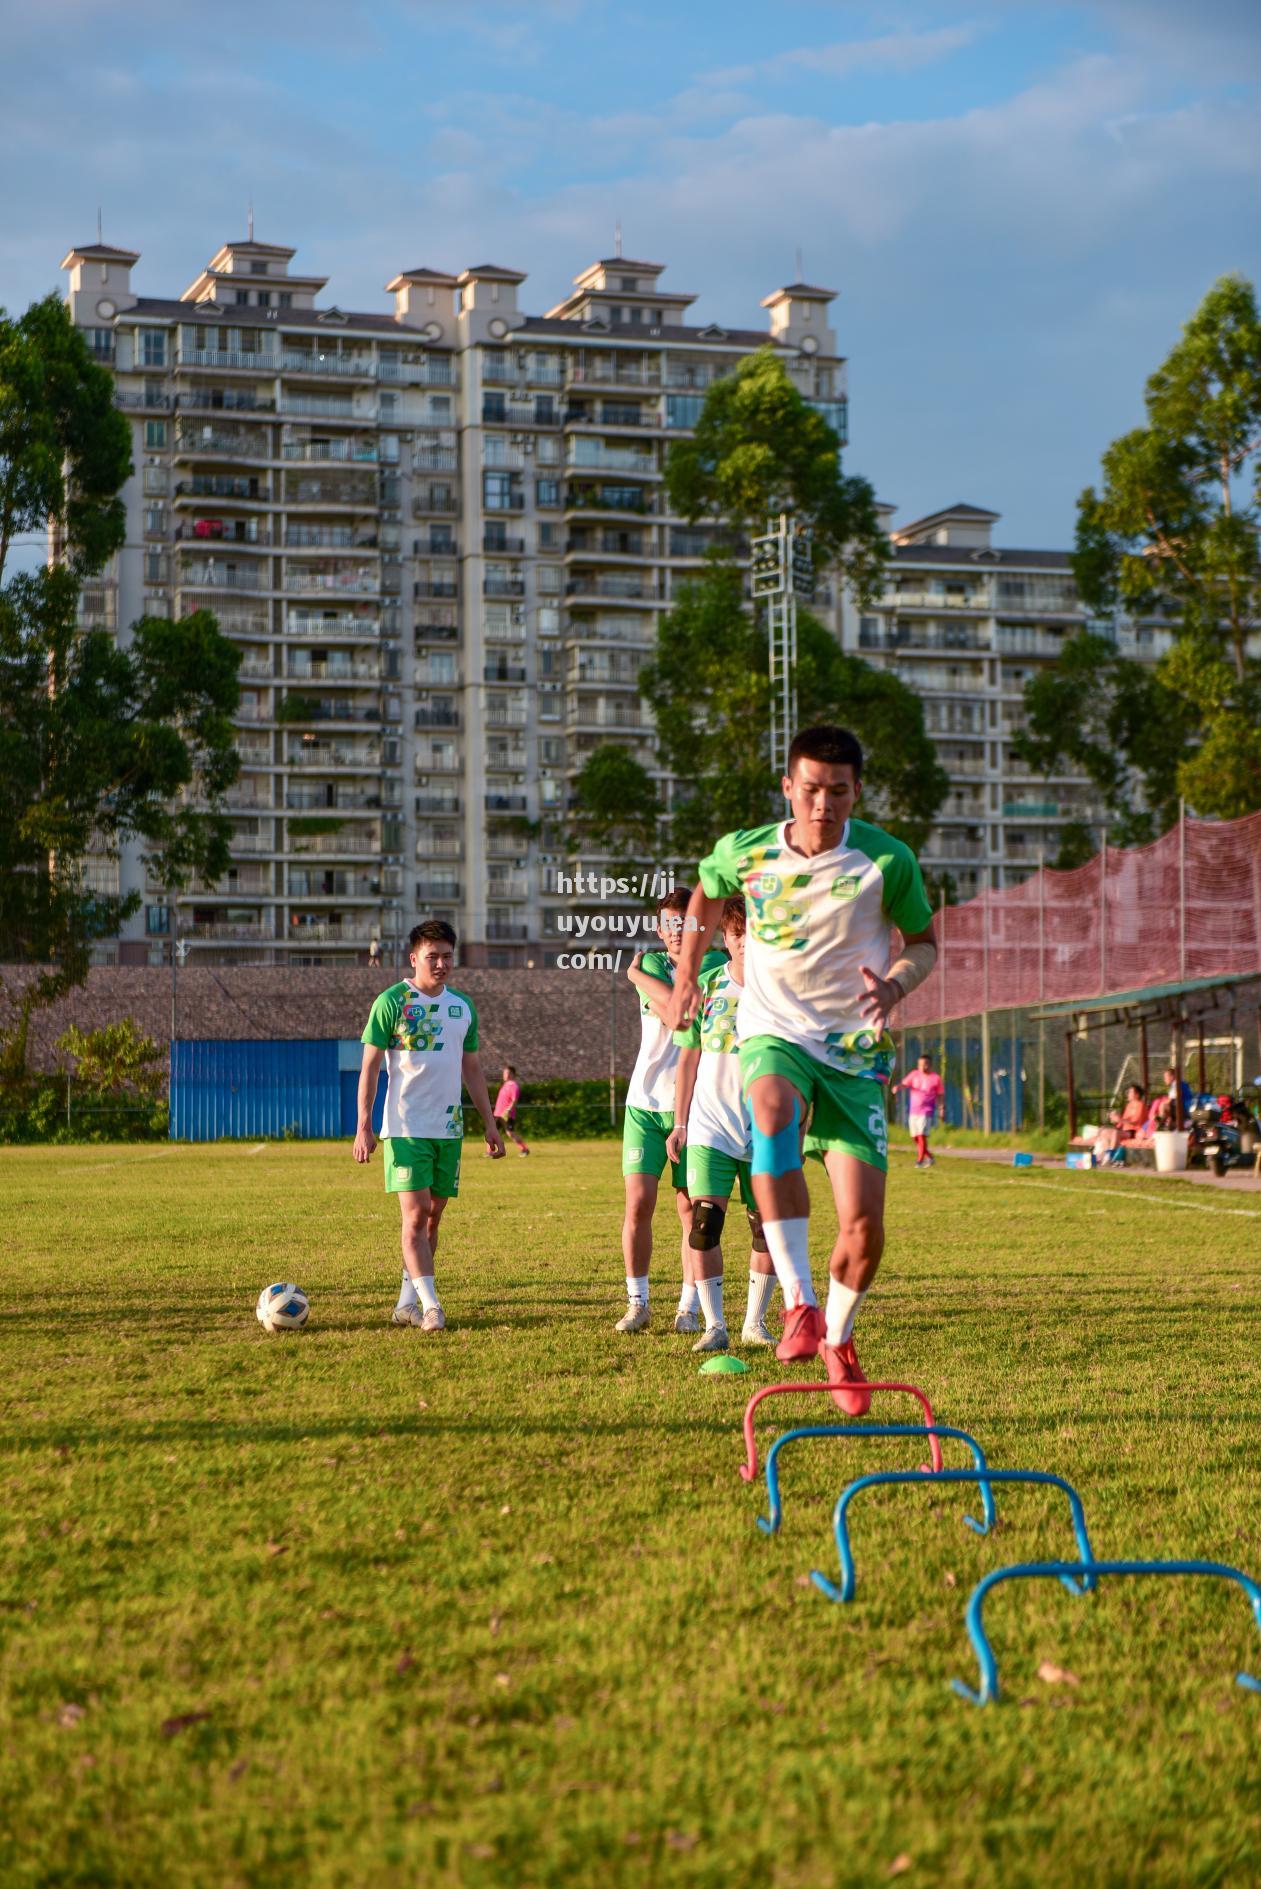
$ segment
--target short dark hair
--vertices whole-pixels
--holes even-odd
[[[454,948],[457,942],[457,937],[454,929],[446,920],[431,919],[422,922],[413,927],[408,936],[407,946],[409,953],[416,950],[423,942],[443,942]]]
[[[795,735],[789,749],[785,771],[791,775],[797,762],[803,759],[811,759],[831,765],[850,764],[856,781],[862,777],[863,755],[861,744],[851,732],[836,725],[821,724],[800,731]]]
[[[504,1063],[503,1067],[509,1075],[515,1076],[516,1072],[515,1066],[509,1063]]]
[[[933,1059],[932,1052],[928,1050],[921,1050],[917,1056],[917,1060],[927,1060],[931,1062]]]
[[[743,893],[730,895],[724,902],[720,919],[719,929],[724,932],[729,930],[738,936],[745,936],[747,922],[745,897]]]
[[[656,911],[658,916],[665,911],[677,912],[685,915],[690,901],[691,887],[676,887],[665,894],[657,901]]]

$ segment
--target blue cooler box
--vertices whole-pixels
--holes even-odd
[[[1092,1149],[1071,1149],[1067,1151],[1065,1159],[1066,1167],[1073,1169],[1092,1169],[1094,1164]]]

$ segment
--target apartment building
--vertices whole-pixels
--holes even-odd
[[[328,962],[364,954],[376,939],[390,962],[418,910],[451,919],[467,963],[548,964],[561,943],[555,866],[538,842],[537,824],[566,803],[573,777],[596,745],[623,743],[656,772],[669,799],[635,681],[680,581],[698,570],[711,533],[670,514],[662,483],[667,447],[694,426],[707,386],[757,347],[773,346],[803,393],[846,438],[846,370],[828,317],[833,291],[795,282],[768,295],[763,329],[688,324],[694,296],[662,288],[663,265],[613,256],[584,269],[567,297],[540,316],[522,310],[523,273],[487,263],[452,274],[424,267],[402,271],[385,286],[393,305],[379,313],[348,312],[322,298],[327,279],[293,272],[294,249],[252,240],[225,244],[180,295],[148,298],[132,287],[139,255],[97,242],[67,255],[70,314],[116,379],[118,401],[135,428],[135,473],[125,489],[127,545],[83,592],[82,619],[124,637],[137,616],[210,609],[241,651],[240,778],[230,793],[233,865],[223,880],[171,895],[133,857],[89,862],[98,886],[141,890],[144,905],[115,947],[120,962],[164,962],[178,940],[205,962]],[[825,584],[815,606],[840,634],[840,602]]]
[[[1001,514],[962,502],[889,531],[893,554],[883,595],[875,605],[861,611],[845,600],[842,641],[870,662],[893,671],[923,698],[926,725],[951,781],[950,793],[921,856],[926,869],[951,878],[959,898],[1020,881],[1057,854],[1061,827],[1079,820],[1098,828],[1101,841],[1105,815],[1092,784],[1071,772],[1051,777],[1036,776],[1013,751],[1012,741],[1024,723],[1023,687],[1088,620],[1074,583],[1068,552],[999,548],[991,542]],[[1111,632],[1125,654],[1155,660],[1169,645],[1170,631],[1158,623],[1122,624]],[[895,508],[882,507],[887,523]]]

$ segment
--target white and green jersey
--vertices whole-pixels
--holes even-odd
[[[647,1001],[641,996],[641,1043],[626,1097],[626,1105],[672,1114],[674,1103],[674,1086],[679,1050],[672,1032],[656,1017]],[[676,968],[667,950],[661,948],[644,952],[639,968],[646,974],[672,987]],[[704,955],[702,971],[727,960],[725,953],[711,950]]]
[[[701,1005],[688,1028],[674,1034],[678,1047],[701,1049],[687,1123],[688,1143],[717,1150],[739,1160],[751,1159],[751,1124],[742,1093],[738,1055],[737,1012],[744,988],[734,980],[729,960],[700,973]]]
[[[890,964],[892,932],[919,933],[933,919],[916,857],[904,843],[865,821],[848,820],[834,849],[809,858],[787,844],[788,821],[724,835],[698,869],[708,897],[744,893],[746,904],[745,990],[739,1009],[740,1039],[768,1034],[799,1046],[818,1061],[842,1073],[886,1079],[892,1068],[892,1038],[878,1039],[858,1008],[864,992],[863,965],[884,976]]]
[[[382,1134],[384,1138],[455,1139],[462,1136],[462,1054],[478,1049],[478,1019],[470,998],[449,986],[432,996],[407,979],[383,991],[373,1005],[361,1042],[385,1050],[388,1081]]]

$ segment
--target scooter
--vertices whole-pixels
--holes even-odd
[[[1206,1121],[1202,1131],[1200,1147],[1206,1165],[1216,1178],[1222,1178],[1231,1167],[1252,1166],[1261,1147],[1261,1130],[1254,1109],[1256,1099],[1255,1087],[1251,1098],[1244,1090],[1235,1095],[1220,1098],[1215,1121]]]

